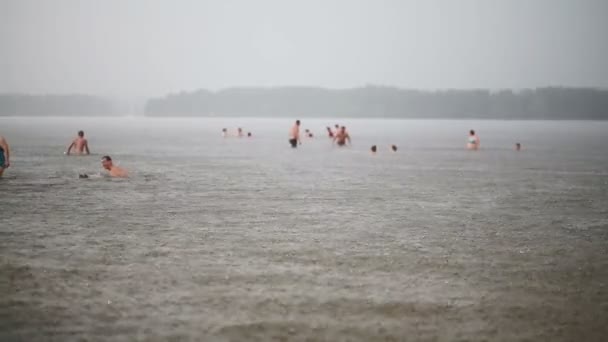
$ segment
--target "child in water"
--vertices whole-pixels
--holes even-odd
[[[474,130],[470,130],[469,136],[467,142],[467,149],[472,150],[478,150],[480,145],[480,140],[478,136],[476,134]]]

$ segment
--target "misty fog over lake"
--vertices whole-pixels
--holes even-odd
[[[603,341],[608,334],[608,81],[608,2],[597,0],[393,0],[311,1],[0,0],[0,281],[0,340],[7,341]],[[118,167],[127,171],[128,178],[109,177]],[[336,144],[347,132],[352,141],[344,147]],[[77,155],[84,138],[91,154]]]

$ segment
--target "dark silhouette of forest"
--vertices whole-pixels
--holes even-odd
[[[150,99],[145,106],[145,116],[253,116],[276,117],[351,117],[374,118],[468,118],[491,119],[584,119],[603,120],[608,119],[608,89],[550,87],[517,91],[461,90],[430,91],[410,90],[390,87],[369,86],[359,88],[340,90],[306,87],[248,88],[232,88],[216,92],[202,90],[172,94],[162,98]]]
[[[94,96],[84,95],[33,95],[11,94],[0,94],[0,116],[104,116],[124,114],[119,112],[116,106],[112,101]]]
[[[555,119],[608,120],[608,89],[550,87],[517,91],[507,90],[494,91],[484,90],[453,90],[431,91],[410,90],[391,87],[368,86],[359,88],[336,90],[310,87],[232,88],[214,92],[203,90],[168,95],[162,98],[152,98],[145,103],[144,114],[148,116],[167,116],[206,117],[210,116],[297,117],[425,118],[526,119]],[[129,114],[119,103],[99,97],[87,95],[36,95],[0,94],[0,116],[108,116]]]

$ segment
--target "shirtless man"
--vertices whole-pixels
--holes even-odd
[[[301,144],[299,129],[300,129],[300,120],[296,120],[295,124],[294,124],[290,130],[289,137],[289,142],[292,148],[296,148],[298,144]]]
[[[78,137],[74,140],[68,148],[66,154],[70,155],[72,148],[75,148],[77,154],[81,154],[86,153],[87,155],[90,154],[89,148],[88,145],[88,141],[84,138],[84,134],[83,130],[78,132]]]
[[[0,178],[6,168],[10,167],[10,152],[8,144],[6,140],[3,136],[0,136]]]
[[[107,170],[108,170],[111,177],[124,178],[128,177],[128,174],[126,170],[114,165],[110,156],[106,156],[102,157],[102,167]]]
[[[350,146],[351,142],[351,139],[347,131],[345,126],[340,127],[340,131],[336,134],[334,138],[334,142],[339,146],[345,146],[347,141]]]

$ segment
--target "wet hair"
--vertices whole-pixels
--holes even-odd
[[[372,151],[370,152],[374,152],[374,154],[377,150],[377,146],[376,145],[372,145],[370,149]]]
[[[296,125],[300,125],[300,120],[296,120]]]
[[[223,132],[227,132],[227,128],[223,128],[222,131]]]
[[[475,135],[475,131],[474,130],[470,130],[470,135]]]
[[[312,138],[313,136],[313,134],[312,133],[308,133],[308,137]]]
[[[107,155],[102,157],[102,161],[112,161],[112,158],[109,156]]]
[[[248,137],[251,137],[252,135],[251,131],[250,133],[249,131],[247,134]]]
[[[78,135],[79,137],[83,137],[84,135],[84,131],[80,130],[78,133]]]
[[[393,144],[392,146],[391,144],[391,148],[395,153],[397,150],[397,146]]]
[[[328,131],[331,131],[331,127],[328,126],[326,127]]]

